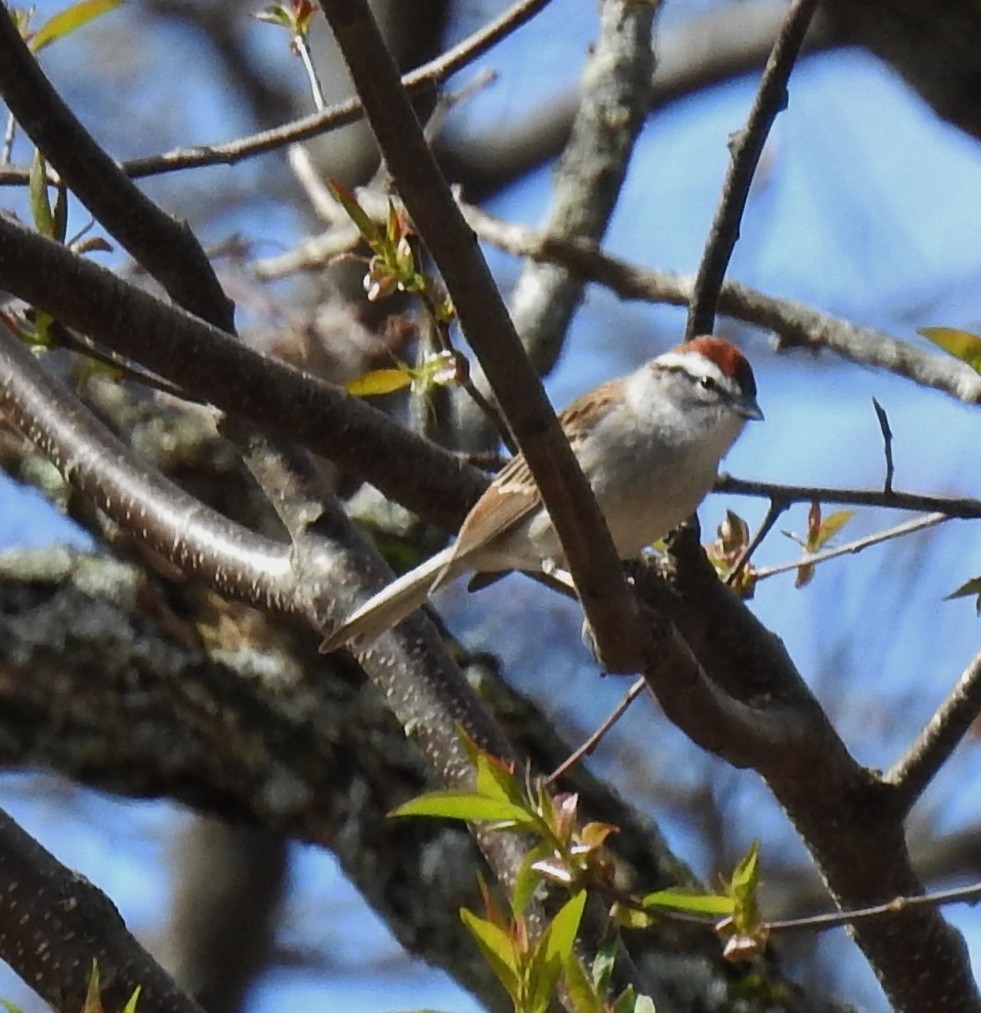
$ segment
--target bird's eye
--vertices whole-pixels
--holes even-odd
[[[712,391],[717,389],[717,382],[712,376],[701,376],[699,379],[699,383],[702,388],[708,391]]]

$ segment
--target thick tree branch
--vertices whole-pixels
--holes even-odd
[[[202,1008],[182,991],[127,930],[120,914],[104,894],[83,877],[66,868],[15,823],[5,812],[0,811],[0,936],[0,956],[37,993],[61,1013],[76,1013],[84,1007],[94,961],[98,967],[102,999],[106,1009],[122,1010],[135,991],[139,990],[139,1009],[145,1013],[203,1013]]]
[[[269,433],[298,442],[367,480],[397,501],[453,530],[488,482],[484,475],[435,445],[419,439],[380,412],[331,385],[248,348],[225,333],[160,300],[0,214],[0,286],[110,348],[178,384],[193,397],[242,418]]]
[[[698,661],[724,691],[752,708],[787,715],[788,737],[781,749],[757,749],[751,759],[809,848],[837,904],[844,910],[868,907],[897,897],[923,894],[923,886],[912,868],[904,838],[905,808],[890,784],[853,760],[794,667],[778,639],[766,631],[730,590],[721,584],[696,543],[683,537],[676,546],[682,562],[668,573],[669,584],[640,582],[641,599],[651,602],[674,622]],[[981,1000],[971,974],[962,937],[933,908],[899,911],[893,919],[872,920],[855,926],[854,935],[896,1009],[978,1010]],[[738,754],[743,742],[724,742],[721,755]],[[698,731],[698,714],[688,717]],[[680,726],[691,735],[687,722]]]

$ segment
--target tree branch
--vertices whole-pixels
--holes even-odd
[[[945,699],[904,755],[886,775],[885,780],[894,787],[900,804],[906,813],[910,810],[963,739],[975,726],[981,711],[981,651],[971,661]]]
[[[223,291],[209,261],[190,229],[163,212],[136,187],[82,126],[51,85],[18,32],[6,7],[0,4],[0,93],[13,115],[47,159],[91,213],[174,298],[190,312],[228,331],[233,331],[234,307]]]
[[[0,810],[0,934],[0,956],[35,991],[61,1013],[75,1013],[83,1008],[94,963],[98,965],[102,1000],[106,1008],[122,1010],[134,992],[139,989],[139,1009],[145,1013],[203,1013],[201,1007],[177,987],[174,982],[128,931],[119,913],[104,894],[83,877],[64,867],[6,814]]]
[[[119,168],[133,180],[181,170],[217,165],[228,165],[316,137],[360,120],[365,115],[360,99],[353,97],[341,102],[335,103],[316,113],[277,127],[229,142],[195,146],[119,163]],[[519,0],[465,39],[436,58],[402,76],[402,86],[411,94],[435,88],[453,74],[466,67],[541,11],[552,0]],[[29,180],[29,170],[0,165],[0,185],[26,185]]]
[[[950,518],[981,518],[981,499],[935,496],[897,491],[867,490],[825,487],[793,486],[746,480],[723,474],[716,479],[715,492],[771,499],[788,503],[799,502],[821,502],[938,513]]]
[[[601,241],[622,188],[635,141],[648,113],[654,60],[652,49],[652,22],[659,3],[636,3],[631,0],[604,0],[600,5],[600,31],[584,69],[572,131],[552,178],[551,206],[542,229],[548,237]],[[549,372],[560,352],[571,319],[583,296],[584,280],[566,267],[552,263],[532,261],[525,263],[510,299],[511,316],[532,364],[541,375]]]
[[[486,476],[432,443],[418,439],[381,412],[325,382],[250,349],[227,334],[133,286],[108,271],[0,214],[0,286],[117,352],[144,365],[183,388],[191,396],[245,420],[267,432],[300,443],[372,483],[390,497],[453,531],[487,484]]]
[[[322,0],[321,4],[345,58],[381,150],[404,203],[453,296],[462,329],[478,357],[532,471],[562,545],[584,609],[609,664],[618,670],[636,670],[639,639],[636,609],[622,575],[611,538],[589,486],[552,411],[536,374],[531,368],[476,243],[432,157],[365,0]]]
[[[698,662],[722,690],[751,708],[781,716],[788,728],[783,743],[770,751],[739,740],[722,742],[721,755],[738,759],[744,748],[810,850],[838,906],[844,910],[864,908],[902,896],[922,895],[924,889],[910,862],[904,834],[905,809],[890,784],[852,758],[796,670],[783,647],[718,578],[694,539],[684,538],[675,546],[680,561],[668,564],[669,585],[638,580],[639,596],[674,621]],[[981,1010],[981,997],[971,975],[963,939],[933,908],[906,909],[889,919],[874,919],[855,926],[854,935],[894,1006],[899,1009]],[[698,741],[697,709],[680,727]]]
[[[731,161],[694,285],[685,334],[688,339],[713,331],[717,304],[728,265],[739,234],[740,225],[753,177],[767,137],[778,112],[785,108],[787,101],[787,82],[801,47],[818,0],[795,0],[776,39],[765,68],[745,127],[729,140]]]

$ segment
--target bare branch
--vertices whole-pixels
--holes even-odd
[[[0,402],[6,416],[46,454],[72,483],[99,505],[107,515],[139,538],[141,542],[187,572],[200,574],[221,590],[251,602],[287,612],[293,603],[294,583],[288,546],[254,534],[211,510],[148,467],[69,393],[61,383],[46,373],[29,350],[7,330],[0,327]]]
[[[817,0],[795,0],[775,41],[745,127],[730,139],[731,162],[695,281],[686,328],[687,338],[712,331],[721,288],[736,241],[753,177],[771,127],[777,115],[787,104],[787,83],[817,4]]]
[[[856,924],[863,920],[893,916],[902,911],[919,907],[938,907],[956,903],[976,903],[981,896],[981,884],[932,892],[924,895],[897,897],[883,903],[853,910],[765,922],[769,933],[778,933],[803,930],[816,931]]]
[[[873,405],[883,438],[883,443],[886,471],[883,488],[887,494],[891,493],[895,469],[893,457],[893,435],[886,412],[877,399],[873,398]]]
[[[917,518],[839,546],[815,553],[806,553],[799,559],[792,562],[759,569],[755,573],[755,577],[760,580],[785,572],[796,570],[802,567],[812,566],[843,555],[856,554],[865,549],[894,538],[901,537],[944,523],[952,519],[949,514],[936,513],[921,518]]]
[[[716,481],[715,491],[741,495],[780,500],[786,502],[820,502],[882,507],[922,512],[928,511],[940,514],[947,518],[981,518],[981,500],[970,498],[957,498],[908,493],[822,487],[790,486],[741,479],[722,474]]]
[[[120,915],[105,895],[89,881],[65,867],[14,822],[7,813],[0,811],[0,916],[5,930],[0,934],[0,956],[35,991],[61,1013],[75,1013],[83,1008],[94,961],[97,965],[105,1008],[122,1010],[135,991],[139,990],[139,1009],[148,1013],[204,1013],[199,1005],[176,986],[174,982],[128,931]]]
[[[727,585],[731,587],[737,586],[739,577],[750,561],[753,554],[769,533],[780,516],[788,507],[788,502],[777,498],[771,498],[767,512],[761,524],[741,553],[726,578]]]
[[[657,3],[636,4],[633,0],[605,0],[600,5],[600,32],[583,72],[578,107],[572,124],[571,135],[552,178],[551,206],[541,231],[551,237],[599,242],[604,235],[623,184],[634,143],[648,113],[654,58],[651,46],[652,23]],[[547,373],[560,353],[569,322],[583,296],[584,279],[560,265],[532,261],[524,266],[510,300],[511,316],[533,364],[540,373]]]
[[[647,680],[642,676],[635,680],[617,705],[589,737],[566,758],[546,779],[546,784],[553,784],[561,778],[572,768],[594,752],[603,739],[626,712],[631,704],[647,686]]]
[[[121,163],[120,169],[133,179],[210,165],[231,164],[312,138],[357,121],[363,117],[364,111],[359,98],[350,98],[299,120],[231,142],[194,146]],[[430,90],[482,55],[544,8],[551,0],[519,0],[473,34],[435,59],[402,76],[402,84],[408,93]],[[0,185],[28,184],[28,170],[0,166]]]
[[[981,714],[981,651],[970,662],[951,691],[905,754],[887,774],[886,781],[894,786],[900,803],[905,811],[910,810],[956,748],[973,727]]]

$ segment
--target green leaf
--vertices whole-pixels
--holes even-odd
[[[976,372],[981,373],[981,337],[972,333],[956,329],[944,327],[924,327],[918,329],[918,333],[927,338],[951,355],[972,367]]]
[[[486,797],[508,802],[521,807],[529,816],[533,815],[529,809],[518,782],[511,770],[503,761],[479,749],[473,756],[476,769],[475,785],[478,792]]]
[[[122,1012],[123,1013],[136,1013],[137,1009],[137,1005],[141,989],[138,985],[134,990]]]
[[[517,916],[521,915],[541,882],[541,877],[535,872],[533,865],[551,852],[550,842],[542,842],[528,850],[522,861],[512,887],[511,905],[513,913]]]
[[[714,895],[681,890],[662,890],[646,895],[641,902],[645,908],[660,908],[713,917],[723,917],[731,914],[734,907],[733,899],[728,896]]]
[[[52,16],[30,39],[29,46],[35,54],[51,43],[68,35],[86,24],[121,5],[124,0],[79,0],[81,1]]]
[[[587,899],[587,891],[580,890],[564,904],[550,924],[546,934],[546,949],[549,957],[556,956],[563,964],[571,956]]]
[[[585,971],[581,962],[576,955],[572,953],[563,968],[563,980],[565,987],[565,993],[575,1013],[605,1013],[605,1008],[601,993]]]
[[[55,238],[55,219],[48,199],[46,163],[40,151],[35,150],[29,176],[29,203],[33,222],[39,233],[50,238]]]
[[[520,978],[511,939],[502,929],[490,922],[480,918],[466,909],[460,909],[460,918],[475,940],[490,968],[512,998],[517,998],[520,990]]]
[[[7,1012],[8,1013],[24,1013],[17,1005],[6,999],[0,998],[0,1003]]]
[[[521,1013],[547,1013],[555,996],[559,979],[563,969],[562,963],[557,956],[548,952],[546,940],[541,939],[525,969],[525,980],[526,984],[524,1002],[520,1007]]]
[[[87,992],[82,1011],[82,1013],[104,1013],[104,1009],[101,998],[100,978],[97,961],[93,960],[88,985]]]
[[[411,384],[413,379],[412,372],[408,367],[381,369],[370,371],[346,383],[345,388],[348,393],[356,397],[377,396],[392,393]]]
[[[385,248],[384,235],[375,223],[359,204],[355,196],[339,179],[329,178],[326,183],[331,193],[341,204],[365,240],[378,253]]]
[[[470,821],[486,821],[519,824],[524,827],[528,824],[527,812],[523,807],[501,800],[487,797],[475,792],[449,790],[428,793],[408,801],[387,814],[391,817],[419,816],[438,817]]]
[[[613,1013],[656,1013],[656,1007],[652,997],[643,994],[639,995],[634,992],[631,986],[619,998],[613,1008]]]
[[[293,19],[283,4],[275,3],[266,6],[263,10],[252,15],[255,20],[284,28],[292,33],[293,27]]]
[[[824,546],[844,527],[854,514],[854,511],[845,509],[834,512],[822,521],[815,536],[815,541],[810,551],[816,551]]]
[[[591,972],[591,976],[597,992],[601,994],[606,992],[609,988],[617,956],[618,942],[617,938],[613,935],[600,947],[594,960]]]
[[[754,841],[750,846],[746,854],[740,861],[735,868],[731,882],[731,889],[737,903],[744,903],[750,900],[755,900],[759,882],[759,863],[760,845],[759,841]]]

